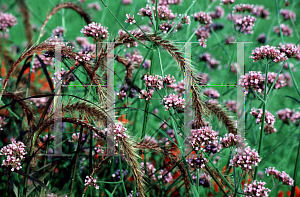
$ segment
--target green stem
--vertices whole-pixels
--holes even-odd
[[[9,176],[9,177],[6,183],[5,189],[4,190],[3,197],[5,197],[5,195],[8,185],[8,183],[10,179],[12,172],[11,170]]]
[[[263,114],[261,126],[260,139],[258,149],[258,155],[261,156],[262,142],[264,129],[265,115],[266,106],[267,100],[267,82],[268,76],[269,64],[267,60],[266,65],[266,73],[265,80],[264,93],[263,110]],[[258,168],[258,166],[256,166],[255,169],[254,177],[253,180],[256,180],[257,176]]]
[[[298,166],[300,155],[299,157],[300,153],[300,141],[299,141],[297,153],[295,166],[294,169],[294,174],[293,176],[294,184],[291,189],[291,197],[294,197],[295,192],[295,188],[297,184],[297,176],[299,168],[299,166]]]
[[[123,177],[122,165],[121,161],[120,146],[119,148],[120,144],[118,144],[119,159],[119,165],[120,173],[120,177],[122,182],[122,186],[124,191],[124,196],[126,197],[127,195],[126,189]]]

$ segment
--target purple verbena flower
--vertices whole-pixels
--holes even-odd
[[[267,183],[261,181],[257,182],[255,179],[251,184],[247,185],[246,183],[245,186],[246,186],[244,190],[244,193],[248,194],[249,196],[258,197],[265,197],[269,196],[268,193],[269,192],[271,192],[271,190],[267,188],[266,188],[263,186]]]
[[[24,159],[27,152],[25,151],[25,147],[26,147],[23,142],[19,141],[18,142],[14,141],[13,140],[12,144],[2,147],[2,148],[0,151],[0,155],[2,155],[6,156],[6,157],[5,161],[4,159],[2,165],[4,166],[11,167],[11,171],[15,171],[13,170],[16,169],[18,170],[22,168],[21,163],[22,160]]]

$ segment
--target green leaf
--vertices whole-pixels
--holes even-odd
[[[105,191],[108,195],[109,197],[113,197],[112,193],[110,192],[106,189],[105,190]]]

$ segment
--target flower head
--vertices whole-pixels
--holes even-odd
[[[91,176],[86,176],[85,183],[84,185],[87,186],[93,186],[97,189],[99,189],[99,186],[95,183],[97,182],[97,178],[98,177],[94,178]]]
[[[164,102],[164,106],[166,111],[173,107],[180,109],[184,109],[185,107],[184,103],[185,101],[185,100],[177,95],[176,96],[173,92],[173,94],[170,94],[167,98],[166,96],[163,98]]]
[[[264,60],[265,59],[270,60],[274,62],[279,62],[284,61],[288,59],[285,53],[284,53],[272,46],[266,45],[267,46],[263,46],[255,48],[255,50],[252,50],[252,55],[254,55],[249,57],[253,59],[253,62],[256,62],[260,60]]]
[[[10,30],[7,28],[10,28],[16,25],[17,24],[17,20],[16,17],[11,14],[4,13],[0,12],[0,31],[7,32]]]
[[[89,26],[84,26],[84,27],[81,31],[85,36],[89,37],[93,37],[94,41],[100,41],[104,40],[108,37],[109,33],[108,34],[107,28],[103,27],[100,23],[98,24],[94,22],[91,23],[87,25]]]
[[[257,182],[255,179],[251,184],[247,185],[245,184],[246,188],[245,186],[244,193],[249,194],[249,196],[258,197],[266,197],[268,196],[268,192],[272,191],[271,190],[267,188],[266,188],[263,186],[267,183],[261,181]]]
[[[125,23],[130,23],[131,26],[133,23],[137,23],[136,22],[134,19],[134,14],[132,17],[130,14],[126,14],[126,18],[127,18],[125,21]]]
[[[23,142],[19,141],[18,142],[14,141],[13,140],[12,144],[5,146],[0,150],[0,155],[2,155],[6,156],[6,157],[5,161],[4,159],[2,165],[9,167],[13,167],[11,169],[11,171],[15,171],[13,170],[16,169],[18,170],[22,168],[21,163],[21,161],[26,157],[24,157],[27,152],[26,152],[24,148],[26,147]]]
[[[293,186],[294,182],[294,181],[289,175],[284,172],[286,171],[279,172],[281,171],[276,170],[275,167],[271,168],[271,167],[267,168],[266,169],[266,173],[269,177],[269,175],[274,175],[275,178],[282,182],[283,182],[284,185],[289,185]]]

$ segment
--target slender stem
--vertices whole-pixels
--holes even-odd
[[[126,197],[127,195],[126,189],[123,177],[122,165],[121,160],[120,148],[120,144],[118,144],[119,159],[119,165],[120,173],[120,177],[121,179],[124,192],[124,196]]]
[[[5,197],[5,195],[8,185],[8,183],[10,179],[12,172],[13,171],[10,171],[8,180],[7,180],[5,188],[3,195],[3,197]]]
[[[299,166],[298,166],[300,155],[299,157],[300,153],[300,141],[299,141],[297,153],[295,166],[294,169],[294,174],[293,176],[294,184],[291,189],[291,197],[294,197],[295,192],[295,188],[297,184],[297,177]]]
[[[261,156],[260,153],[261,153],[262,145],[263,134],[264,130],[265,114],[267,98],[267,82],[268,76],[269,64],[267,60],[266,62],[266,75],[265,79],[264,94],[263,110],[263,114],[261,126],[260,139],[258,149],[258,155]],[[256,180],[257,177],[258,167],[257,165],[255,168],[254,179],[252,180]]]

